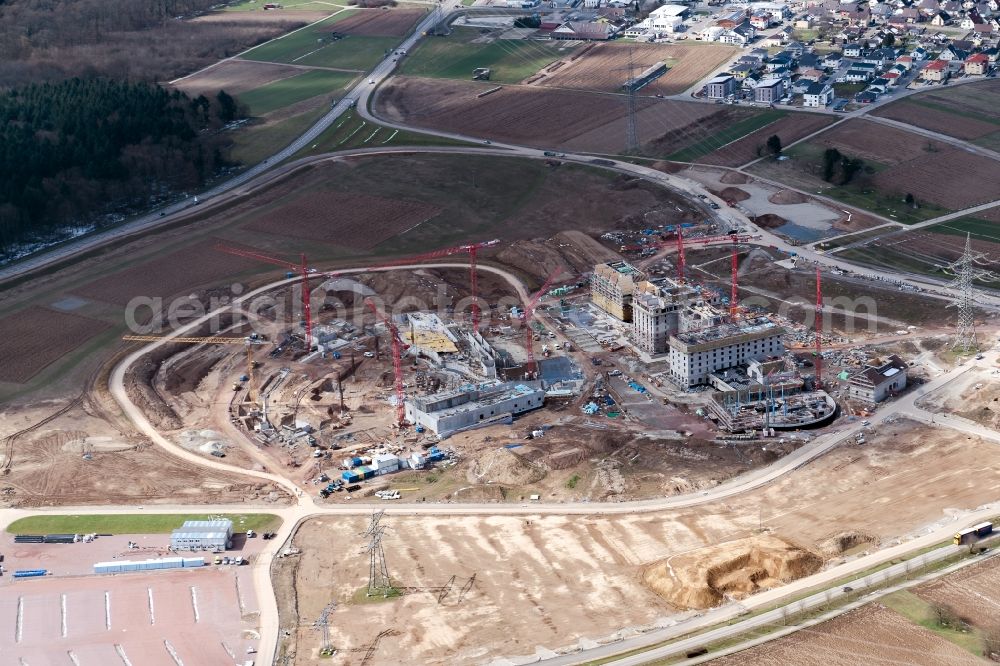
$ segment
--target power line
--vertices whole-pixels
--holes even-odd
[[[991,281],[995,279],[992,272],[975,267],[985,262],[985,255],[980,252],[973,252],[971,244],[971,237],[968,233],[964,252],[959,260],[951,264],[949,268],[957,276],[950,286],[960,292],[958,299],[953,305],[958,308],[958,318],[956,335],[952,348],[966,354],[979,347],[975,327],[975,293],[974,284],[975,280],[986,281]]]
[[[365,549],[370,554],[369,571],[369,580],[367,594],[368,598],[382,592],[383,597],[388,597],[393,588],[392,587],[382,543],[386,527],[379,524],[386,511],[381,510],[372,514],[371,520],[368,528],[361,536],[368,538],[369,542]]]

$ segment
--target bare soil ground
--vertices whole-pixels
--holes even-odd
[[[427,13],[422,9],[401,9],[397,8],[390,11],[380,8],[375,9],[359,9],[351,16],[335,23],[332,30],[343,34],[365,36],[397,36],[401,37],[407,34],[415,23]],[[329,33],[330,26],[316,30]]]
[[[233,275],[259,267],[259,262],[219,251],[214,247],[221,241],[209,241],[164,255],[140,265],[117,272],[74,289],[74,293],[106,302],[123,305],[136,296],[153,297],[164,297],[180,293],[187,289],[211,284]]]
[[[680,580],[705,580],[707,559],[688,555],[708,546],[730,543],[739,551],[762,523],[770,536],[835,560],[861,543],[887,543],[933,526],[951,524],[954,509],[975,507],[994,499],[1000,489],[1000,452],[995,445],[954,432],[901,421],[881,427],[865,446],[845,445],[765,487],[732,500],[677,511],[610,517],[389,517],[386,554],[394,583],[410,590],[402,599],[376,603],[350,602],[366,581],[368,561],[344,535],[362,531],[364,519],[309,521],[294,539],[303,552],[297,573],[298,663],[309,663],[318,638],[301,618],[314,618],[330,600],[337,600],[335,645],[351,649],[370,645],[381,630],[399,632],[392,639],[380,641],[371,663],[388,664],[404,659],[421,663],[479,663],[485,658],[532,654],[540,644],[551,649],[575,644],[579,638],[600,639],[627,625],[650,624],[672,609],[640,582],[642,570],[668,560]],[[738,587],[761,573],[758,565],[744,567],[738,562],[716,572],[715,582],[727,581]],[[942,663],[938,645],[928,644],[925,651],[935,656],[929,663]],[[459,591],[476,575],[464,598]],[[456,577],[449,592],[441,596],[452,576]],[[513,469],[519,479],[531,470]],[[806,663],[793,658],[779,663]],[[777,561],[771,574],[782,571]],[[496,563],[517,562],[512,568]]]
[[[284,493],[272,494],[273,486],[233,474],[215,472],[177,459],[128,431],[120,432],[105,420],[87,413],[93,409],[89,404],[69,411],[51,424],[49,428],[17,440],[13,448],[13,462],[10,473],[0,482],[0,502],[5,506],[25,507],[33,506],[183,503],[195,504],[274,501],[280,503],[288,500]],[[16,418],[7,418],[12,426],[33,421],[21,411]],[[91,454],[89,461],[83,457],[84,445]]]
[[[782,145],[786,146],[832,123],[834,119],[829,116],[820,114],[792,113],[761,129],[751,133],[697,160],[700,163],[734,167],[745,164],[765,154],[764,149],[767,139],[776,134],[781,140]]]
[[[222,89],[231,94],[236,95],[282,79],[301,74],[306,69],[289,65],[265,63],[237,59],[221,62],[174,83],[174,87],[194,96],[201,94],[211,95]]]
[[[438,129],[533,146],[616,153],[624,149],[624,99],[619,95],[518,86],[504,86],[500,91],[481,97],[476,96],[492,87],[478,83],[407,77],[397,77],[381,90],[375,102],[377,113],[390,119],[432,129]],[[654,154],[668,154],[678,147],[710,135],[712,131],[727,124],[726,114],[710,105],[646,98],[638,99],[637,125],[640,139]]]
[[[909,98],[882,107],[876,111],[874,115],[891,119],[965,140],[973,140],[1000,130],[1000,125],[972,117],[965,117],[919,103]],[[931,95],[921,99],[939,104],[944,100]]]
[[[876,190],[889,195],[913,193],[921,199],[951,210],[958,210],[1000,198],[1000,178],[970,179],[967,174],[980,173],[984,174],[997,173],[998,167],[995,160],[967,152],[960,148],[860,119],[852,119],[812,139],[809,143],[818,146],[836,148],[845,155],[861,158],[875,168],[875,173],[868,177]],[[801,168],[809,168],[817,165],[800,164]]]
[[[50,364],[83,345],[90,339],[111,326],[106,322],[41,307],[30,307],[14,315],[0,319],[0,339],[4,340],[0,352],[0,381],[7,382],[24,383]]]
[[[1000,82],[993,80],[985,80],[973,84],[921,93],[882,107],[876,111],[875,115],[893,119],[964,140],[975,140],[1000,131]]]
[[[280,216],[262,216],[247,224],[244,228],[278,235],[333,243],[356,250],[367,250],[430,219],[440,211],[438,207],[420,202],[396,200],[362,194],[318,192],[305,199],[298,199],[283,207]]]
[[[578,58],[568,62],[553,74],[542,79],[539,84],[554,87],[609,92],[619,92],[626,77],[630,55],[634,55],[635,72],[636,76],[657,62],[665,62],[669,69],[667,73],[641,89],[641,95],[663,94],[668,95],[678,94],[688,89],[730,58],[737,52],[735,48],[719,44],[665,45],[599,43],[593,48],[588,50]]]
[[[903,663],[915,666],[938,666],[942,664],[982,664],[980,660],[958,646],[911,622],[902,616],[876,602],[829,621],[757,647],[711,661],[714,666],[783,666],[787,664],[806,666],[854,666],[861,663]]]
[[[925,398],[929,406],[937,411],[957,415],[990,428],[997,428],[1000,424],[1000,378],[986,367],[977,372],[971,373],[957,382],[945,396],[938,392]]]
[[[823,564],[823,558],[786,541],[772,536],[762,535],[699,549],[673,557],[647,568],[643,575],[645,583],[672,605],[679,608],[704,609],[716,606],[725,599],[741,599],[758,591],[768,589],[817,572]]]

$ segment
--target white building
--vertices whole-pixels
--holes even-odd
[[[877,365],[873,364],[867,365],[864,370],[850,377],[849,384],[850,397],[870,403],[877,403],[898,392],[905,388],[907,383],[907,364],[896,355],[891,355],[886,362]]]
[[[823,108],[830,104],[833,99],[833,89],[829,84],[825,84],[814,82],[809,85],[803,94],[804,106]]]
[[[232,545],[232,521],[227,519],[212,521],[187,521],[179,528],[172,531],[171,536],[171,547],[175,550],[199,550],[220,551],[229,549]]]
[[[708,383],[710,373],[782,355],[784,351],[782,339],[785,330],[764,317],[736,324],[723,324],[702,330],[678,334],[669,338],[668,370],[670,377],[684,389]]]
[[[661,354],[667,351],[669,338],[683,329],[682,314],[688,303],[700,297],[699,291],[691,287],[678,286],[676,282],[667,278],[663,278],[653,281],[642,282],[637,286],[633,296],[632,312],[633,320],[633,336],[637,349],[652,355]]]
[[[408,398],[405,403],[405,417],[411,424],[423,426],[441,437],[447,437],[459,431],[493,422],[498,422],[543,406],[545,391],[539,388],[513,382],[495,384],[438,393],[433,395]]]

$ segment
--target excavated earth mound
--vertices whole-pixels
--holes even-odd
[[[764,535],[751,537],[688,552],[657,563],[647,568],[643,575],[646,584],[671,605],[681,609],[704,609],[716,606],[726,599],[742,599],[759,591],[775,587],[817,572],[825,561],[818,555],[775,536]]]

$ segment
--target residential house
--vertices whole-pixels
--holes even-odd
[[[744,46],[752,40],[756,34],[754,29],[750,24],[749,20],[745,20],[742,24],[738,25],[731,29],[726,30],[715,39],[721,43],[739,46]]]
[[[834,94],[832,86],[824,83],[812,82],[803,94],[804,106],[811,107],[824,108],[832,102]]]
[[[938,11],[930,20],[930,24],[937,27],[945,26],[949,25],[952,21],[951,17],[948,13],[943,11]]]
[[[809,69],[800,69],[799,78],[802,80],[813,82],[822,80],[825,76],[825,72],[822,70],[811,68]]]
[[[743,63],[734,66],[728,71],[737,79],[741,81],[747,77],[751,73],[756,69],[747,64]]]
[[[803,55],[806,51],[806,46],[800,42],[796,41],[792,41],[785,46],[784,51],[790,54],[793,58],[797,59]]]
[[[913,57],[904,55],[897,58],[895,62],[895,65],[903,68],[907,71],[912,68],[913,64]]]
[[[938,60],[947,62],[956,61],[963,61],[967,58],[969,54],[968,52],[953,45],[946,46],[938,56]]]
[[[984,54],[978,53],[969,56],[965,61],[964,67],[966,75],[982,75],[986,74],[989,68],[989,58]]]
[[[806,52],[797,57],[797,64],[800,69],[808,69],[820,67],[819,58],[816,54]]]
[[[754,97],[754,101],[761,103],[775,103],[783,97],[785,92],[785,83],[784,79],[776,78],[764,79],[753,88]]]
[[[873,74],[869,71],[857,69],[849,69],[842,78],[846,82],[867,82],[872,78]]]
[[[877,77],[871,81],[868,89],[883,94],[890,88],[890,81],[884,77]]]
[[[918,47],[912,51],[910,55],[914,61],[921,61],[927,59],[929,54],[924,47]]]
[[[747,19],[747,12],[744,10],[738,10],[721,17],[716,23],[716,25],[727,30],[731,30],[742,24],[746,21],[749,23]]]
[[[781,67],[791,68],[793,64],[793,57],[788,52],[781,52],[765,61],[765,69],[770,72]]]
[[[706,84],[706,91],[708,99],[724,99],[735,94],[738,87],[738,83],[735,77],[727,74],[723,74],[712,79]]]
[[[771,13],[764,11],[756,11],[750,18],[750,22],[753,27],[758,30],[765,30],[771,26]]]
[[[787,36],[784,32],[779,32],[763,38],[760,43],[764,46],[770,48],[783,46],[787,40]]]
[[[924,80],[934,82],[941,82],[949,79],[949,73],[948,62],[941,60],[933,60],[921,70],[921,75]]]
[[[919,22],[921,17],[918,8],[910,6],[912,7],[907,7],[900,10],[897,15],[901,18],[908,24],[914,24]]]
[[[966,14],[959,22],[959,27],[960,27],[966,30],[972,30],[976,25],[984,23],[983,19],[975,9],[973,9]]]
[[[848,44],[843,47],[843,56],[850,58],[856,58],[862,56],[862,48],[859,44],[853,43],[852,44]]]
[[[843,59],[842,53],[831,52],[825,56],[820,64],[825,68],[838,69]]]
[[[863,104],[867,104],[872,103],[877,100],[878,94],[874,91],[866,90],[856,94],[854,98],[857,103]]]

